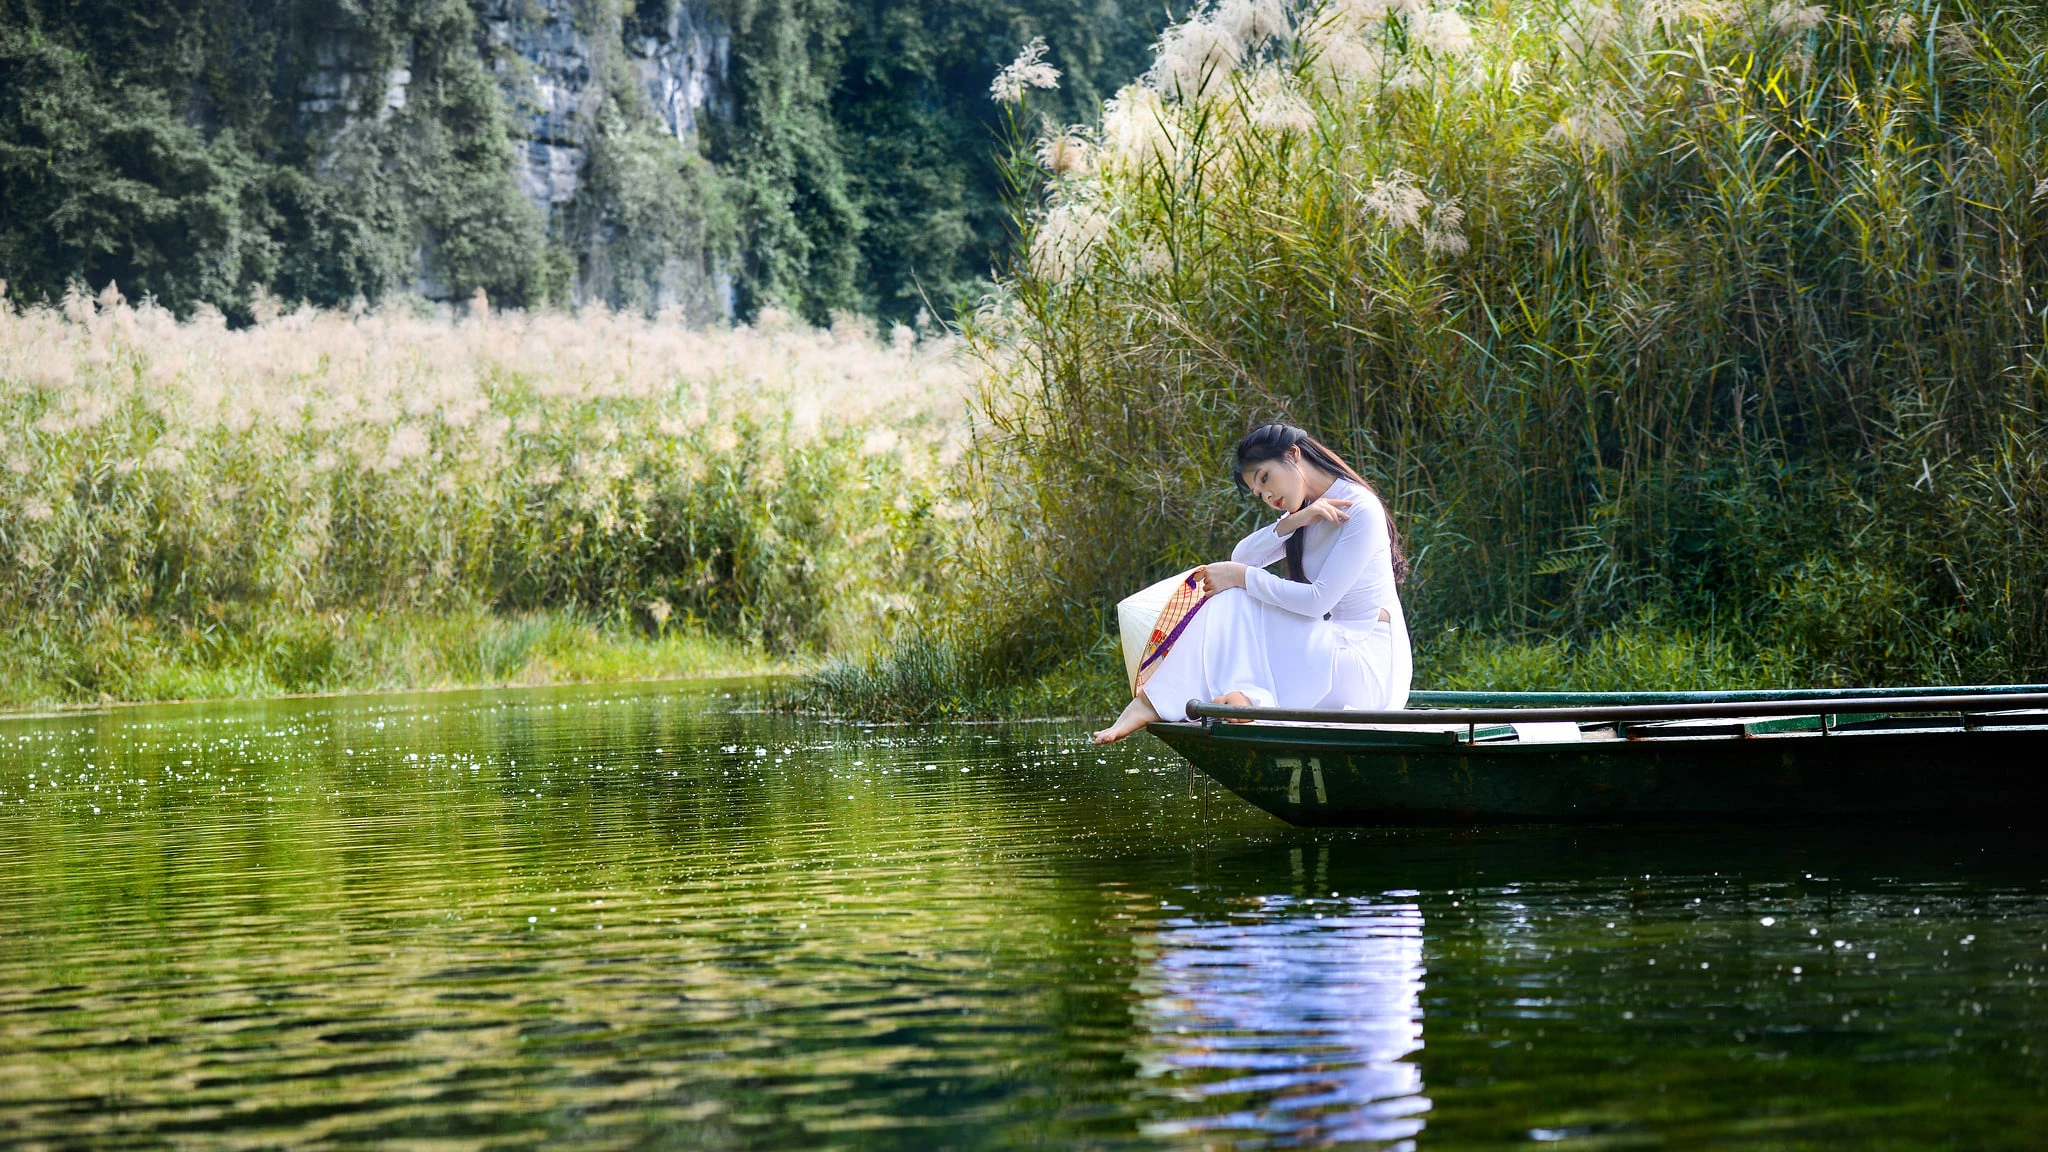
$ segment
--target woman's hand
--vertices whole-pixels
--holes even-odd
[[[1285,537],[1315,522],[1326,521],[1341,523],[1349,519],[1349,513],[1345,510],[1352,506],[1352,500],[1333,500],[1325,498],[1315,501],[1303,508],[1281,519],[1276,525],[1275,531],[1277,535]]]
[[[1212,595],[1231,588],[1244,588],[1246,581],[1246,564],[1224,561],[1207,564],[1197,571],[1203,585],[1205,595]]]

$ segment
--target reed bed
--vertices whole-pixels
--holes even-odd
[[[1668,687],[2036,679],[2048,674],[2048,477],[2048,15],[2037,3],[1682,0],[1613,3],[1224,0],[1167,31],[1150,74],[1106,104],[1097,124],[1039,127],[1026,85],[1015,86],[1013,176],[1024,239],[1011,273],[967,328],[987,362],[971,464],[985,567],[950,608],[946,635],[967,680],[995,686],[1088,664],[1114,704],[1108,613],[1119,594],[1218,554],[1260,514],[1228,485],[1226,451],[1248,426],[1280,416],[1304,424],[1349,455],[1390,501],[1415,563],[1409,596],[1422,661],[1417,686]]]
[[[94,298],[75,292],[58,308],[0,308],[0,703],[760,670],[892,635],[938,572],[945,535],[965,510],[947,497],[963,446],[969,373],[954,338],[899,328],[885,341],[855,321],[818,331],[770,311],[755,326],[710,330],[596,310],[575,314],[494,314],[480,297],[464,315],[259,309],[257,325],[235,331],[207,312],[185,322],[109,289]]]

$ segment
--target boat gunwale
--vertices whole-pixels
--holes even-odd
[[[1504,691],[1482,690],[1415,690],[1408,695],[1409,707],[1546,707],[1715,703],[1728,704],[1794,700],[1830,703],[1849,698],[1883,698],[1889,700],[1928,695],[1965,696],[2010,696],[2048,693],[2048,684],[2006,684],[2002,685],[1711,690],[1693,691]]]
[[[1630,756],[1699,745],[1812,740],[1890,742],[2034,734],[2048,732],[2048,715],[2039,724],[1931,727],[1882,730],[1823,731],[1817,729],[1753,734],[1723,733],[1678,734],[1569,741],[1468,740],[1461,734],[1422,730],[1404,739],[1402,732],[1334,726],[1312,728],[1277,724],[1224,725],[1199,722],[1156,722],[1147,728],[1159,736],[1162,729],[1183,732],[1224,747],[1299,749],[1317,748],[1355,752],[1381,752],[1406,756],[1511,757],[1560,754],[1600,756]]]
[[[1714,701],[1519,708],[1431,708],[1387,710],[1293,709],[1187,702],[1186,713],[1191,719],[1211,722],[1221,720],[1275,721],[1344,727],[1536,722],[1707,719],[1733,720],[1862,712],[1960,714],[1967,729],[1973,715],[2048,708],[2048,690],[2031,693],[1986,693],[1848,697],[1742,701]],[[1813,705],[1824,702],[1830,707],[1817,709]]]

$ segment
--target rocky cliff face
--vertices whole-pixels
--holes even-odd
[[[515,137],[510,176],[519,194],[534,208],[557,248],[575,260],[565,285],[570,302],[617,301],[620,266],[618,213],[600,200],[616,189],[591,190],[589,176],[604,133],[636,129],[644,151],[650,125],[659,131],[677,163],[695,161],[703,117],[725,111],[731,38],[689,0],[674,5],[665,18],[628,20],[579,0],[478,0],[475,7],[482,59],[498,86]],[[338,179],[352,145],[408,109],[416,45],[375,35],[375,30],[345,17],[315,23],[307,33],[305,66],[295,81],[293,118],[301,135],[316,142],[317,168]],[[695,251],[673,250],[658,258],[638,302],[656,308],[680,306],[704,319],[731,317],[731,278],[709,263],[699,242]],[[456,296],[425,244],[414,257],[411,291],[433,300]],[[642,242],[631,258],[648,259]]]
[[[1149,37],[1137,0],[366,0],[0,0],[0,273],[15,299],[58,302],[74,283],[155,298],[182,314],[208,306],[241,323],[264,297],[335,307],[405,293],[458,301],[480,289],[505,306],[595,302],[710,319],[774,306],[819,322],[851,310],[899,320],[982,293],[991,262],[1011,244],[1002,173],[993,161],[988,79],[1043,28],[1063,69],[1061,119],[1082,114],[1140,66]]]
[[[661,27],[627,29],[620,20],[607,21],[605,27],[588,30],[580,24],[575,0],[487,0],[481,11],[484,33],[497,52],[494,65],[521,133],[519,187],[545,212],[574,200],[588,157],[594,115],[603,96],[601,54],[622,49],[655,114],[678,143],[694,148],[700,117],[719,100],[730,55],[730,36],[710,26],[702,12],[679,3]]]

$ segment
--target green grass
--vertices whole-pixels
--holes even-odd
[[[1437,690],[1549,691],[1680,691],[1772,688],[1809,686],[1796,659],[1781,651],[1738,647],[1712,631],[1701,633],[1661,626],[1652,619],[1608,628],[1580,640],[1559,638],[1512,640],[1451,629],[1416,645],[1416,687]]]
[[[632,681],[793,672],[802,665],[744,642],[687,627],[672,627],[657,634],[560,610],[504,616],[480,609],[433,613],[330,613],[249,628],[169,627],[147,620],[109,614],[56,634],[17,628],[0,636],[0,710],[39,709],[72,704],[261,697],[322,693]]]
[[[1692,632],[1647,617],[1605,629],[1584,638],[1509,639],[1455,628],[1416,640],[1416,690],[1575,691],[1674,691],[1809,686],[1797,659],[1784,651],[1738,647],[1714,632]],[[874,720],[919,722],[949,719],[1076,716],[1107,719],[1129,698],[1120,654],[1106,642],[1031,678],[977,677],[971,657],[927,637],[920,640],[855,657],[838,657],[804,672],[783,695],[789,707]]]
[[[1106,646],[1073,657],[1036,677],[988,676],[977,669],[970,655],[951,643],[926,634],[858,653],[836,655],[806,670],[781,693],[781,704],[790,709],[883,722],[921,722],[959,719],[1095,716],[1118,711],[1127,697],[1121,656]]]

